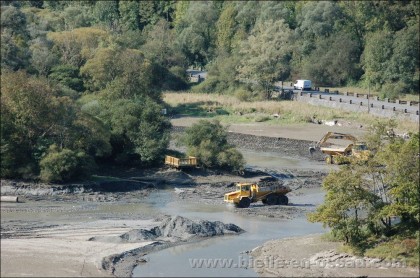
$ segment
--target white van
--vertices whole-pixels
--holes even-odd
[[[294,87],[294,89],[305,90],[311,90],[311,81],[309,80],[296,80],[295,84],[293,85]]]

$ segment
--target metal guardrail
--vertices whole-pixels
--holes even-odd
[[[368,99],[369,94],[364,94],[352,92],[345,92],[343,93],[337,90],[331,91],[331,93],[329,89],[325,88],[323,92],[337,95],[354,96],[352,97]],[[388,98],[386,98],[382,100],[377,96],[371,96],[372,99],[377,101],[381,101],[389,103],[402,104],[406,104],[409,106],[414,106],[419,105],[420,102],[416,101],[408,101],[396,100],[392,100]]]
[[[395,111],[401,111],[399,112],[414,114],[419,115],[419,109],[414,112],[408,111],[408,109],[407,108],[397,109],[395,106],[391,108],[386,106],[383,104],[380,105],[372,103],[369,103],[369,98],[368,100],[367,95],[363,95],[366,96],[363,101],[354,101],[350,99],[348,101],[339,97],[338,99],[333,97],[332,95],[328,96],[320,94],[307,93],[307,94],[310,98],[314,97],[321,100],[336,101],[340,103],[346,103],[351,105],[368,106],[370,107],[368,108],[377,108],[383,110],[385,109]],[[408,101],[402,102],[400,101],[396,102],[380,101],[376,96],[374,100],[388,103],[405,104],[406,104],[410,106],[418,105],[420,103],[418,102],[406,102]],[[298,94],[301,98],[303,96],[303,92],[302,91],[294,94]],[[359,99],[360,95],[360,94],[356,95],[353,95]],[[334,94],[334,95],[338,96],[341,94],[335,93]],[[350,95],[348,94],[342,94],[348,96]],[[415,104],[412,103],[417,103]]]

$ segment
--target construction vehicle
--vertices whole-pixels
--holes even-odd
[[[353,135],[333,132],[327,132],[316,144],[316,145],[310,148],[311,155],[314,151],[319,150],[326,155],[326,162],[329,164],[341,164],[350,163],[354,159],[361,161],[366,161],[370,155],[370,152],[364,142],[360,142]],[[343,140],[351,143],[343,144]]]
[[[288,197],[284,196],[292,190],[289,187],[277,182],[262,182],[258,183],[236,183],[236,191],[231,192],[224,194],[224,201],[228,203],[233,203],[236,207],[241,208],[245,208],[249,207],[251,203],[262,201],[263,204],[268,205],[288,205]]]
[[[179,158],[172,156],[166,155],[165,158],[165,165],[169,165],[171,167],[179,169],[180,168],[196,167],[197,165],[197,158],[195,157],[190,156],[187,158]]]

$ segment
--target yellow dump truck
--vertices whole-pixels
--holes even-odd
[[[353,159],[357,159],[363,161],[367,160],[370,154],[370,152],[364,142],[359,142],[353,135],[333,132],[328,132],[319,140],[315,146],[310,148],[311,153],[318,149],[323,153],[327,155],[326,158],[326,162],[329,164],[342,164],[349,163]]]
[[[197,165],[197,158],[195,157],[190,156],[187,158],[179,158],[167,155],[165,157],[165,165],[169,165],[171,167],[177,168],[177,169],[181,168],[192,167],[196,167]]]
[[[268,205],[288,205],[288,197],[284,195],[292,190],[288,187],[278,183],[263,184],[253,183],[236,183],[236,191],[231,192],[224,194],[224,201],[228,203],[233,203],[237,207],[241,208],[245,208],[249,207],[251,203],[262,201],[263,204]]]

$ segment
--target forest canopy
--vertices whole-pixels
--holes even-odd
[[[163,90],[183,90],[189,87],[186,71],[189,67],[204,67],[208,72],[208,78],[196,88],[204,92],[227,94],[237,91],[257,93],[263,98],[268,98],[274,81],[302,78],[309,79],[319,86],[338,86],[352,84],[374,88],[382,92],[382,97],[394,98],[403,93],[419,94],[419,1],[127,1],[57,1],[35,0],[31,1],[1,1],[1,153],[2,157],[1,176],[30,178],[37,177],[47,180],[65,180],[88,174],[101,161],[150,165],[160,161],[168,145],[170,123],[161,113],[164,106],[161,95]]]

